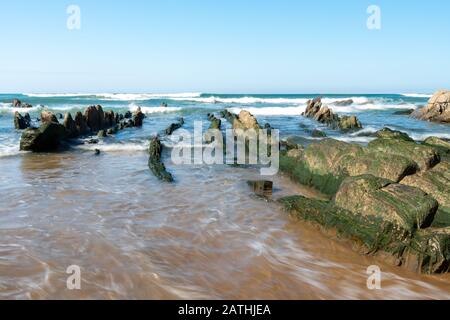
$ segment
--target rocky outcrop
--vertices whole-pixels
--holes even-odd
[[[429,225],[434,215],[436,202],[419,190],[414,188],[405,189],[397,184],[391,184],[370,176],[350,178],[344,184],[337,202],[331,201],[324,201],[297,196],[283,198],[278,201],[296,218],[320,225],[322,230],[334,237],[336,232],[341,239],[347,239],[352,242],[352,248],[363,254],[376,256],[398,266],[404,267],[415,272],[431,274],[450,272],[450,226],[439,228],[430,227],[420,228],[420,224],[424,227]],[[342,208],[340,203],[349,209]]]
[[[79,135],[87,135],[90,130],[88,127],[87,123],[86,118],[81,112],[77,112],[75,116],[75,124]]]
[[[320,96],[312,100],[308,101],[307,106],[305,111],[302,115],[329,126],[334,129],[339,129],[345,131],[357,130],[362,129],[362,125],[356,116],[343,116],[341,117],[334,113],[329,107],[322,104]]]
[[[23,130],[29,128],[31,125],[31,118],[29,114],[27,113],[23,116],[18,112],[16,110],[14,117],[14,121],[15,129],[19,130]]]
[[[14,99],[12,102],[12,107],[15,108],[22,108],[27,109],[32,108],[32,105],[27,103],[23,103],[18,99]]]
[[[104,113],[102,107],[99,105],[95,106],[90,106],[85,110],[84,117],[85,117],[87,126],[89,127],[92,133],[98,132],[100,130],[104,127]]]
[[[167,129],[166,127],[165,134],[168,136],[172,135],[175,131],[181,128],[184,124],[185,123],[183,118],[180,118],[178,122],[174,123],[172,123]]]
[[[150,140],[149,153],[149,160],[148,164],[150,169],[155,176],[160,180],[166,182],[173,182],[174,180],[172,175],[167,171],[165,166],[162,160],[162,156],[163,146],[158,135]]]
[[[334,102],[334,105],[337,106],[349,106],[353,104],[355,102],[351,99],[346,99],[348,100],[342,100]]]
[[[287,198],[282,201],[288,209],[293,210],[297,216],[335,230],[356,242],[360,243],[365,253],[389,253],[389,259],[395,263],[416,271],[427,273],[434,273],[450,271],[450,178],[449,143],[433,136],[420,143],[413,141],[407,134],[384,128],[375,134],[378,138],[365,147],[325,138],[320,142],[311,144],[305,148],[299,145],[289,148],[281,154],[280,169],[296,181],[302,184],[311,186],[329,196],[332,200],[324,202],[300,197]]]
[[[222,123],[220,119],[216,118],[214,114],[208,114],[207,116],[209,121],[211,122],[209,129],[215,130],[219,130],[221,129],[221,125]]]
[[[20,145],[20,150],[23,151],[44,152],[53,151],[57,149],[60,145],[61,141],[66,138],[66,131],[63,125],[57,123],[51,122],[47,122],[42,124],[40,128],[29,128],[24,131],[21,138]]]
[[[42,124],[43,123],[51,123],[49,122],[59,123],[57,118],[56,115],[49,111],[45,110],[41,112],[41,116],[40,116]]]
[[[145,116],[141,110],[141,109],[142,108],[138,107],[134,115],[133,116],[133,125],[136,127],[142,127]]]
[[[342,184],[335,197],[335,204],[344,209],[365,216],[370,216],[379,218],[383,221],[390,222],[397,225],[410,232],[416,229],[429,227],[434,219],[438,206],[438,202],[433,198],[417,188],[395,183],[389,180],[369,175],[349,177]]]
[[[436,92],[428,102],[427,106],[422,109],[413,112],[412,116],[417,118],[421,120],[444,123],[450,123],[450,91],[444,90]]]
[[[67,134],[67,138],[69,138],[69,139],[78,137],[80,133],[79,132],[77,128],[76,122],[73,119],[70,113],[67,113],[65,116],[63,124],[64,128],[65,127]]]
[[[273,191],[273,182],[271,181],[259,180],[261,181],[248,181],[247,183],[255,194],[260,197],[266,198],[269,199],[272,197]]]

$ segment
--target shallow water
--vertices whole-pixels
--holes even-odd
[[[148,170],[145,148],[148,137],[164,128],[167,124],[181,115],[187,118],[186,128],[192,128],[192,120],[205,118],[206,110],[224,107],[220,105],[196,106],[181,112],[148,114],[144,128],[123,131],[115,138],[109,138],[99,145],[78,147],[59,154],[33,154],[17,152],[18,134],[11,127],[11,113],[3,113],[0,119],[0,144],[4,151],[9,141],[12,152],[0,158],[0,299],[68,299],[72,298],[95,299],[317,299],[448,299],[450,295],[450,275],[424,276],[385,264],[377,258],[361,256],[353,251],[349,243],[326,236],[318,228],[293,219],[275,203],[265,201],[253,195],[245,181],[260,178],[258,169],[227,166],[174,166],[165,152],[165,162],[177,181],[173,184],[160,183]],[[282,129],[282,135],[302,134],[298,123],[303,120],[296,116],[275,115],[260,115],[259,119]],[[282,175],[272,177],[275,185],[274,198],[295,194],[318,196],[312,190],[298,186]],[[448,127],[423,123],[404,117],[400,119],[383,117],[385,122],[410,123],[409,130],[416,134],[448,133]],[[66,268],[72,265],[81,266],[82,290],[72,292],[66,288]],[[382,271],[382,291],[367,290],[367,267],[378,264]],[[383,125],[379,111],[359,114],[375,129]],[[101,156],[93,155],[92,148],[101,148]],[[341,139],[353,139],[352,135],[343,135]],[[268,107],[263,105],[251,105],[256,108]]]

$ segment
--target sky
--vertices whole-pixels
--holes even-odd
[[[156,93],[187,92],[234,93],[431,93],[439,89],[450,89],[450,2],[446,0],[413,1],[399,0],[348,0],[344,1],[260,0],[57,0],[0,0],[0,93],[90,93],[105,92]],[[381,30],[369,30],[367,21],[371,15],[366,11],[371,4],[380,7]],[[80,9],[80,29],[70,30],[67,26],[67,19],[73,17],[66,12],[69,5],[77,5]]]

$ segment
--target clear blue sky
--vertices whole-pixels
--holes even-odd
[[[146,92],[313,93],[431,92],[441,88],[450,88],[450,2],[446,0],[411,1],[401,0],[347,0],[343,1],[259,0],[127,0],[39,0],[1,0],[0,5],[0,92]],[[81,7],[81,31],[69,31],[66,26],[67,8],[71,3]],[[382,30],[373,31],[367,29],[367,6],[375,4],[381,8]]]

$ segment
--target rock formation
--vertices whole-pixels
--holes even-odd
[[[429,101],[426,107],[417,111],[413,112],[412,116],[417,118],[421,120],[444,123],[450,123],[450,91],[442,90],[435,93]]]

